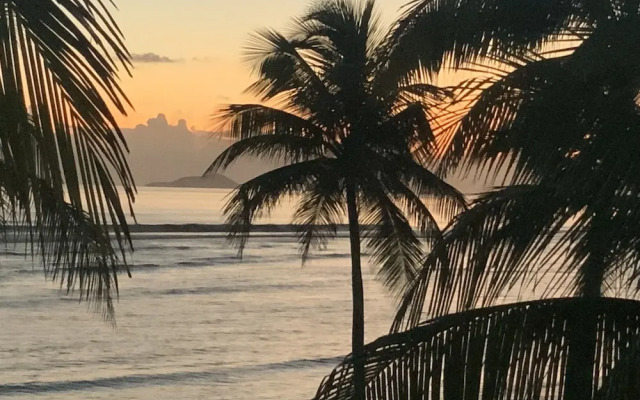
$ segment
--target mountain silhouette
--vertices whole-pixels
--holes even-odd
[[[213,175],[204,177],[200,176],[195,176],[183,177],[170,182],[153,182],[146,185],[152,187],[172,187],[195,188],[234,188],[238,186],[238,183],[220,174],[215,174]]]

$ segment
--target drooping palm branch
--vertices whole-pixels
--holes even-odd
[[[131,244],[125,216],[118,193],[117,185],[121,185],[130,207],[133,200],[135,187],[125,157],[126,145],[111,111],[124,112],[128,102],[118,84],[118,68],[129,70],[129,55],[122,41],[122,36],[110,14],[110,5],[102,1],[3,1],[0,11],[0,147],[2,163],[1,183],[4,224],[24,225],[27,229],[17,228],[33,250],[42,253],[45,269],[69,291],[79,290],[81,297],[98,302],[108,317],[113,315],[112,298],[118,287],[117,270],[124,260],[127,246]],[[115,234],[116,246],[112,243],[109,233]]]
[[[597,299],[564,298],[497,306],[448,315],[424,322],[411,330],[383,337],[366,346],[367,399],[507,399],[511,400],[543,398],[549,400],[566,398],[569,387],[566,380],[571,354],[580,351],[574,338],[580,334],[582,314],[589,313],[595,317],[597,346],[593,368],[589,373],[594,376],[593,385],[589,390],[598,399],[630,398],[627,384],[638,368],[625,368],[639,356],[638,346],[640,307],[636,301],[603,298]],[[353,368],[351,357],[347,357],[323,382],[314,399],[319,400],[351,399],[353,394],[352,378]]]
[[[481,88],[466,113],[454,129],[444,160],[444,170],[462,167],[466,170],[499,171],[505,175],[504,181],[517,186],[503,189],[480,198],[473,210],[462,216],[448,229],[438,251],[432,253],[416,281],[408,289],[394,328],[409,327],[420,321],[424,301],[428,302],[427,311],[433,315],[493,303],[515,285],[531,286],[536,278],[535,271],[557,274],[553,286],[542,290],[545,295],[569,294],[588,295],[613,294],[612,280],[621,280],[615,294],[633,298],[637,293],[638,206],[634,199],[638,192],[637,172],[640,167],[634,149],[638,148],[639,118],[636,99],[638,93],[637,62],[614,56],[634,50],[640,29],[622,20],[617,27],[606,26],[587,38],[569,55],[526,63],[494,79],[490,85]],[[595,68],[592,59],[603,59]]]

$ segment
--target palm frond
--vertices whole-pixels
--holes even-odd
[[[265,135],[289,135],[303,137],[315,137],[320,140],[323,134],[323,130],[312,122],[303,117],[287,111],[258,104],[233,104],[221,109],[213,118],[219,122],[219,129],[228,133],[234,139],[243,139]]]
[[[206,170],[204,174],[214,174],[220,170],[224,170],[243,156],[258,157],[270,160],[283,162],[288,164],[306,161],[319,157],[323,155],[322,143],[311,138],[280,134],[265,135],[246,138],[232,144],[219,155]]]
[[[579,83],[563,66],[566,60],[561,58],[528,63],[487,85],[488,81],[482,82],[481,91],[467,91],[467,95],[477,96],[458,125],[452,126],[451,134],[445,140],[447,147],[442,163],[444,170],[449,171],[462,166],[467,172],[474,167],[478,167],[480,171],[492,171],[501,170],[507,175],[513,171],[517,177],[522,176],[518,183],[525,183],[528,177],[524,171],[547,171],[555,166],[565,155],[558,147],[566,149],[585,135],[576,125],[580,106],[572,101]],[[566,92],[569,87],[575,92]]]
[[[406,158],[398,162],[398,168],[401,179],[416,195],[428,202],[441,217],[448,221],[456,216],[467,208],[467,201],[464,194],[437,175],[416,162]]]
[[[434,244],[442,240],[442,232],[437,218],[426,204],[425,199],[418,194],[404,183],[387,180],[385,183],[385,187],[390,196],[394,199],[394,203],[402,210],[412,228],[416,230],[419,235],[421,240],[425,241],[425,245],[429,248]]]
[[[65,201],[65,193],[48,180],[32,175],[20,175],[20,167],[15,167],[3,160],[0,164],[0,183],[2,202],[0,210],[3,231],[13,232],[13,240],[24,241],[33,255],[39,255],[47,278],[59,281],[61,286],[67,293],[78,292],[80,299],[93,303],[106,319],[114,319],[114,293],[118,293],[118,274],[123,270],[128,273],[128,269],[123,259],[119,257],[111,237],[100,221],[96,221],[85,211]]]
[[[226,216],[229,227],[229,238],[239,247],[239,255],[241,255],[250,234],[252,223],[258,218],[268,216],[271,209],[288,196],[311,189],[312,185],[324,172],[333,168],[331,159],[322,158],[314,160],[306,161],[281,167],[265,173],[242,184],[233,193],[223,211]]]
[[[49,229],[49,236],[55,245],[46,246],[53,255],[61,255],[69,248],[64,239],[72,241],[78,261],[65,257],[51,264],[51,276],[61,278],[63,285],[76,287],[87,297],[94,300],[107,299],[108,314],[112,311],[110,300],[115,286],[104,283],[115,279],[116,259],[113,247],[104,244],[98,228],[115,234],[121,256],[125,257],[127,245],[132,245],[116,184],[122,186],[131,210],[135,187],[125,157],[126,145],[109,107],[124,113],[128,102],[118,84],[118,68],[129,70],[129,55],[122,41],[122,37],[104,1],[64,1],[43,0],[35,2],[25,1],[4,3],[0,11],[0,103],[0,148],[4,165],[3,190],[16,201],[11,211],[22,215],[14,219],[33,228]],[[47,206],[48,212],[41,214],[31,209],[33,203]],[[66,268],[76,271],[79,275],[61,272]],[[68,203],[61,201],[66,188]],[[110,279],[102,273],[107,270],[113,274]],[[68,229],[47,228],[68,225]],[[79,236],[84,233],[88,235],[85,242]],[[105,251],[99,255],[89,253]],[[73,276],[86,276],[78,280]],[[98,276],[97,281],[89,276]],[[103,265],[96,269],[92,265]]]
[[[512,181],[523,183],[547,174],[566,158],[574,155],[589,143],[586,139],[599,130],[608,135],[624,126],[618,111],[632,109],[631,114],[636,115],[634,99],[639,86],[631,77],[637,69],[636,63],[626,61],[621,55],[636,51],[638,35],[636,17],[604,25],[575,47],[569,55],[532,61],[518,61],[509,68],[514,70],[473,87],[463,84],[457,100],[469,105],[463,118],[449,125],[443,140],[448,146],[441,170],[448,172],[460,166],[470,169],[479,166],[480,171],[501,170],[505,174],[513,173]],[[592,61],[595,57],[604,59],[596,67]],[[614,114],[618,120],[613,124]]]
[[[640,344],[637,340],[630,344],[620,356],[616,364],[603,381],[603,385],[599,388],[594,397],[594,400],[632,400],[640,397],[640,388],[639,384],[640,380],[640,371],[637,367],[640,362]]]
[[[432,72],[438,72],[444,64],[456,68],[494,56],[501,57],[522,54],[539,50],[559,39],[573,36],[573,32],[590,24],[589,16],[579,11],[575,3],[569,1],[547,0],[531,3],[524,1],[480,0],[471,0],[462,2],[454,0],[418,0],[410,3],[405,13],[400,19],[393,33],[393,41],[398,49],[396,53],[395,68],[409,71],[423,67]]]
[[[38,250],[42,256],[42,261],[47,277],[60,282],[61,287],[68,293],[78,290],[80,299],[92,302],[105,318],[113,320],[115,313],[113,301],[119,287],[118,274],[124,270],[130,276],[128,269],[114,248],[111,237],[104,227],[94,221],[86,212],[66,203],[48,186],[47,182],[40,181],[33,184],[41,186],[33,192],[40,201],[36,206],[39,226],[27,235],[37,238]]]
[[[625,14],[620,13],[614,18],[607,19],[608,23],[599,24],[588,37],[577,46],[571,56],[572,67],[585,77],[600,80],[602,76],[609,74],[614,71],[624,74],[616,78],[630,78],[627,74],[638,69],[638,60],[624,56],[628,54],[634,54],[639,50],[637,39],[640,35],[638,24],[640,20],[640,13],[636,10]],[[599,59],[598,63],[591,62],[595,56]],[[625,2],[627,6],[631,6],[630,2]]]
[[[440,87],[432,84],[426,83],[424,79],[413,79],[409,78],[409,83],[400,87],[400,90],[411,94],[420,98],[428,99],[433,99],[439,101],[443,101],[446,97],[451,96],[451,92],[445,88]]]
[[[640,329],[640,302],[620,299],[578,299],[570,298],[511,304],[448,315],[428,321],[408,331],[381,337],[366,347],[366,365],[367,399],[497,399],[564,399],[570,389],[570,359],[581,351],[574,336],[584,324],[584,315],[593,315],[593,328],[598,346],[593,355],[593,365],[583,367],[590,371],[593,380],[590,392],[594,394],[618,376],[620,394],[634,387],[635,383],[621,378],[624,370],[617,371],[629,357],[627,353],[636,346]],[[319,400],[351,399],[353,394],[352,378],[353,370],[352,360],[349,355],[322,383],[314,399]],[[630,357],[638,357],[635,350]]]
[[[432,131],[427,114],[427,111],[422,103],[415,101],[404,106],[381,125],[378,129],[368,132],[368,136],[371,142],[383,148],[390,148],[401,149],[406,152],[411,151],[421,160],[427,162],[431,160],[436,152],[435,141],[435,137]]]
[[[381,39],[379,21],[375,12],[375,1],[369,0],[355,2],[340,0],[318,1],[305,16],[301,18],[302,26],[307,38],[323,38],[324,45],[322,54],[326,56],[331,54],[335,57],[345,57],[352,60],[365,60],[371,57],[373,49],[377,48]],[[328,59],[334,62],[338,62],[338,58]]]
[[[415,326],[422,318],[425,304],[427,315],[438,316],[454,310],[461,311],[483,304],[490,304],[507,290],[517,283],[527,286],[535,283],[536,275],[532,273],[550,241],[554,239],[568,217],[557,212],[558,206],[547,190],[537,186],[513,186],[487,195],[477,200],[471,208],[458,216],[444,231],[443,240],[432,249],[416,278],[406,289],[392,328],[394,332]]]
[[[346,202],[344,186],[341,182],[342,178],[337,174],[327,169],[322,176],[317,176],[315,181],[302,196],[292,221],[296,225],[298,240],[300,244],[303,264],[307,261],[312,248],[319,249],[325,249],[329,239],[336,237],[337,231],[337,225],[346,214],[345,206]]]
[[[258,95],[264,100],[281,99],[294,108],[301,111],[308,111],[315,101],[322,101],[328,105],[331,98],[331,89],[318,74],[318,67],[312,63],[313,58],[306,58],[303,53],[311,45],[304,39],[288,38],[278,32],[271,30],[266,30],[255,35],[246,52],[247,61],[255,63],[258,80],[247,89],[248,92]]]
[[[402,211],[387,194],[383,187],[378,188],[375,183],[362,188],[363,195],[360,202],[361,206],[360,214],[365,228],[364,235],[367,247],[370,251],[371,258],[376,265],[381,265],[378,274],[382,279],[385,286],[399,294],[407,281],[412,282],[416,273],[415,268],[423,257],[423,251],[422,244]]]

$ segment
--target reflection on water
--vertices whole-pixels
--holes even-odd
[[[141,224],[220,224],[224,223],[224,217],[221,211],[228,200],[232,191],[228,189],[165,188],[142,187],[138,189],[135,205],[135,209],[137,222]],[[293,200],[285,200],[281,206],[274,209],[270,217],[258,221],[259,223],[290,224],[293,213]]]
[[[54,400],[107,399],[155,400],[170,399],[303,399],[312,397],[322,378],[349,352],[351,311],[348,239],[339,237],[301,269],[297,243],[291,234],[268,233],[254,238],[241,261],[221,234],[206,233],[143,232],[134,234],[133,279],[122,278],[117,324],[115,329],[72,299],[62,296],[22,254],[21,249],[11,249],[0,256],[0,399],[50,399]],[[203,189],[141,188],[137,203],[138,221],[145,224],[221,224],[220,208],[228,191]],[[372,340],[388,331],[395,305],[370,268],[364,267],[367,340]],[[270,223],[290,223],[292,206],[287,205],[274,211]]]
[[[141,224],[220,224],[224,223],[224,217],[222,211],[232,192],[228,189],[165,188],[140,187],[136,198],[135,209],[137,222]],[[284,199],[281,204],[273,209],[268,217],[262,218],[254,222],[260,224],[290,224],[297,205],[298,196],[287,199]],[[446,225],[446,221],[435,215],[440,226]],[[347,223],[345,218],[341,223]]]
[[[348,242],[344,237],[334,241],[325,252],[319,253],[301,269],[297,243],[291,235],[267,234],[252,241],[242,261],[221,235],[202,233],[134,233],[133,279],[122,278],[116,329],[75,301],[61,295],[52,284],[45,282],[40,271],[23,258],[21,249],[12,249],[0,257],[0,398],[57,399],[244,399],[302,399],[311,397],[325,374],[349,351],[351,311],[348,248]],[[141,188],[137,206],[139,222],[149,224],[222,223],[219,209],[228,191]],[[366,268],[365,273],[367,301],[367,337],[371,340],[387,331],[394,306],[386,292]],[[275,211],[272,223],[290,222],[287,207]]]

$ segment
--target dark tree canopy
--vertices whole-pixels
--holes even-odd
[[[446,228],[405,293],[391,333],[367,347],[368,398],[521,399],[630,399],[638,396],[637,376],[639,355],[637,329],[640,252],[639,173],[640,123],[638,105],[640,69],[636,56],[640,39],[640,9],[637,1],[422,0],[413,2],[393,33],[399,56],[397,62],[407,70],[424,67],[427,75],[445,71],[476,75],[458,86],[453,107],[439,117],[443,147],[440,172],[460,172],[495,182],[500,186],[480,196]],[[327,378],[316,397],[324,399],[351,398],[350,357]],[[513,287],[535,288],[541,300],[496,306]],[[506,176],[499,181],[491,180],[496,173]]]

